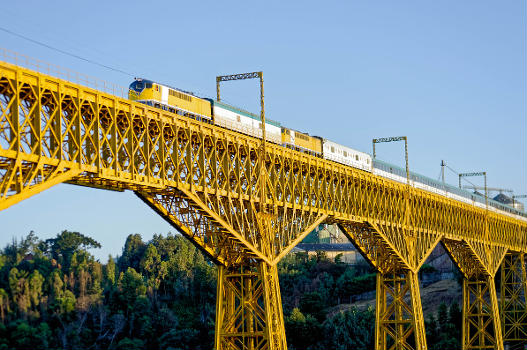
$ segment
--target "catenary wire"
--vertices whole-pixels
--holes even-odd
[[[132,77],[134,77],[134,75],[120,69],[112,67],[83,57],[66,51],[47,44],[40,41],[36,40],[2,27],[0,27],[0,30],[12,35],[18,37],[36,44],[58,52],[84,61],[116,72]]]

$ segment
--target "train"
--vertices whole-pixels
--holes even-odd
[[[137,78],[129,85],[129,99],[187,117],[213,124],[251,136],[259,138],[263,138],[263,131],[261,117],[238,107],[208,98],[201,98],[189,92],[146,79]],[[353,167],[381,177],[402,183],[407,184],[406,170],[392,164],[373,158],[370,154],[359,151],[324,138],[282,126],[279,122],[266,118],[265,122],[266,136],[266,141],[331,161]],[[490,199],[486,201],[484,196],[474,193],[440,182],[419,174],[411,172],[409,180],[410,186],[434,193],[482,208],[487,208],[487,201],[489,210],[498,212],[527,222],[527,214],[515,208]]]

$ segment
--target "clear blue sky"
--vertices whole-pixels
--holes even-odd
[[[518,194],[527,193],[526,172],[526,1],[480,1],[269,1],[145,2],[117,1],[94,2],[36,1],[11,2],[9,8],[3,7],[0,26],[86,58],[206,96],[215,96],[215,75],[264,70],[267,116],[287,126],[325,137],[363,151],[371,152],[371,138],[407,134],[411,169],[437,179],[442,158],[457,171],[488,171],[489,186],[512,188]],[[66,185],[59,185],[0,213],[0,247],[33,229],[40,238],[49,238],[64,229],[75,230],[91,236],[104,245],[93,254],[105,261],[108,254],[120,254],[126,235],[139,232],[147,240],[155,233],[175,231],[130,192],[117,193]],[[55,52],[0,31],[0,46],[125,86],[129,84],[131,78]],[[227,101],[258,112],[258,86],[256,81],[224,84],[223,95]],[[402,144],[379,146],[379,158],[404,165]],[[455,176],[449,173],[448,182],[457,183]]]

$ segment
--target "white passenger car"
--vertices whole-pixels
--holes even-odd
[[[256,115],[233,106],[228,105],[214,100],[210,100],[212,106],[214,123],[217,125],[255,137],[262,138],[262,125],[260,116]],[[266,140],[277,144],[281,144],[281,128],[279,123],[266,118]]]
[[[367,171],[372,172],[372,160],[370,155],[336,143],[327,139],[323,139],[323,158],[330,160],[357,168]]]

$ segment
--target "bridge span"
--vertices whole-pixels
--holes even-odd
[[[201,249],[219,266],[218,273],[215,338],[216,349],[287,349],[277,267],[279,260],[320,223],[336,223],[377,271],[375,349],[426,349],[425,329],[419,290],[418,271],[436,245],[442,243],[463,274],[463,349],[503,349],[506,342],[527,343],[527,282],[524,257],[527,250],[527,221],[464,203],[377,176],[373,174],[270,143],[261,153],[261,140],[217,126],[137,103],[110,94],[4,62],[0,62],[0,210],[62,182],[111,190],[130,190]],[[500,300],[496,293],[495,278],[501,265]]]

